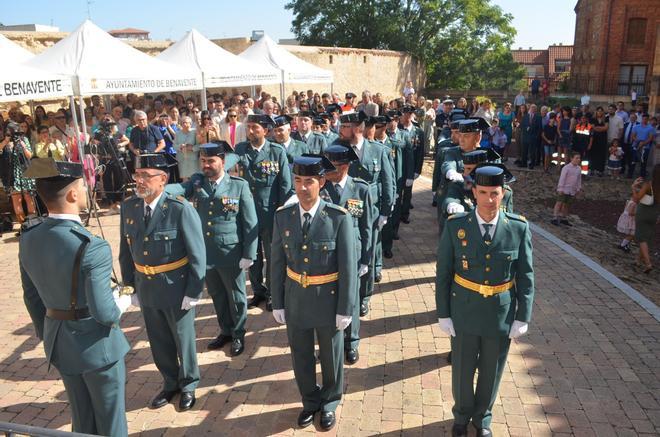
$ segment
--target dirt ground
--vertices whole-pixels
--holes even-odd
[[[516,212],[524,215],[531,221],[547,230],[590,257],[651,300],[660,306],[660,226],[655,234],[656,238],[651,247],[652,262],[655,267],[651,274],[644,274],[636,264],[638,246],[633,243],[631,252],[627,253],[617,248],[622,238],[616,229],[616,224],[626,202],[630,197],[632,179],[617,179],[610,177],[583,177],[583,195],[572,204],[569,211],[572,227],[551,225],[550,221],[555,200],[556,187],[559,177],[559,168],[553,168],[546,175],[542,169],[537,170],[517,169],[509,159],[508,164],[517,179],[512,186],[514,193],[514,205]],[[424,174],[431,177],[433,169],[433,162],[425,162]]]

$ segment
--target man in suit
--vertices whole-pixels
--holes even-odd
[[[230,176],[227,171],[237,163],[238,157],[227,142],[220,140],[200,146],[200,164],[203,174],[199,173],[193,174],[189,180],[181,184],[168,185],[166,189],[169,194],[182,195],[192,202],[200,217],[205,242],[207,263],[206,278],[207,289],[212,299],[221,331],[217,337],[207,345],[207,349],[212,350],[221,349],[226,343],[231,343],[230,352],[232,357],[240,355],[244,349],[245,324],[247,317],[247,305],[245,273],[253,263],[256,256],[258,233],[257,217],[253,198],[248,183],[239,177]]]
[[[622,148],[624,153],[621,172],[624,174],[627,167],[627,177],[632,178],[633,176],[637,154],[635,149],[633,149],[633,128],[638,125],[636,113],[632,112],[629,116],[629,121],[624,124],[623,131]]]
[[[264,283],[264,260],[267,264],[269,258],[272,235],[273,220],[276,208],[284,203],[291,194],[291,173],[287,170],[288,161],[285,149],[281,146],[266,139],[266,132],[275,125],[274,121],[270,116],[262,115],[249,115],[247,119],[249,141],[238,144],[235,149],[235,153],[239,156],[239,176],[247,181],[250,186],[254,200],[258,219],[259,235],[256,260],[250,268],[249,276],[254,295],[247,307],[255,307],[265,301],[267,310],[272,312],[272,304],[270,294],[270,269],[266,270],[265,287]]]
[[[137,293],[134,303],[140,304],[154,361],[164,380],[163,387],[150,404],[151,408],[161,408],[170,402],[177,393],[181,392],[179,407],[181,411],[191,409],[195,402],[195,389],[198,385],[200,376],[196,355],[196,341],[194,323],[196,306],[202,293],[206,267],[206,254],[200,219],[193,206],[182,197],[173,197],[164,192],[168,177],[168,165],[163,154],[141,154],[134,176],[136,184],[136,195],[124,200],[121,210],[119,263],[124,284],[134,287]]]
[[[380,232],[386,223],[392,211],[395,195],[394,169],[387,149],[381,145],[367,140],[364,136],[366,116],[363,112],[354,113],[343,114],[340,118],[340,138],[348,142],[355,152],[359,159],[352,162],[349,167],[349,175],[365,180],[370,186],[370,192],[374,208],[374,222],[372,232],[373,259],[370,264],[369,273],[361,278],[360,297],[360,315],[365,316],[369,310],[368,304],[374,288],[374,282],[381,281],[376,271],[376,254],[380,249]]]
[[[325,137],[321,134],[313,131],[312,126],[313,119],[316,115],[314,111],[308,110],[301,110],[297,115],[297,131],[292,134],[292,138],[307,144],[309,153],[316,154],[322,154],[324,149],[327,146]]]
[[[531,104],[528,113],[521,119],[522,140],[522,154],[520,166],[528,165],[529,170],[533,168],[540,158],[541,137],[542,125],[542,119],[541,115],[537,113],[537,105]]]
[[[326,201],[342,207],[347,210],[352,217],[354,232],[356,239],[356,259],[358,263],[358,276],[362,277],[368,273],[373,247],[370,243],[373,224],[373,208],[369,185],[364,180],[349,176],[348,172],[350,163],[358,159],[353,149],[349,147],[348,143],[331,145],[326,148],[324,155],[337,170],[326,172],[326,183],[321,192],[321,198]],[[359,331],[360,327],[359,310],[359,305],[355,305],[350,326],[345,330],[344,345],[346,363],[353,365],[359,360]],[[359,279],[356,283],[355,295],[359,296]]]
[[[49,210],[49,216],[43,222],[28,229],[21,236],[19,248],[19,262],[25,302],[39,339],[43,339],[47,362],[54,365],[60,372],[71,407],[73,432],[109,436],[127,436],[127,425],[125,413],[125,393],[126,373],[124,357],[130,347],[119,325],[120,316],[132,304],[130,295],[114,296],[110,287],[113,261],[110,246],[105,240],[95,237],[83,226],[79,216],[80,211],[87,207],[87,191],[83,181],[82,164],[56,161],[51,158],[35,158],[25,173],[25,177],[36,179],[36,189]]]
[[[276,213],[273,235],[271,262],[273,315],[278,324],[286,324],[295,378],[303,401],[303,409],[298,418],[298,425],[303,428],[312,424],[316,412],[321,411],[320,425],[323,430],[330,430],[335,424],[335,410],[341,400],[343,385],[343,357],[344,347],[343,332],[351,322],[356,300],[357,265],[354,230],[351,215],[343,208],[322,200],[319,194],[326,181],[324,173],[335,168],[324,157],[302,156],[294,160],[295,189],[299,202],[280,207]],[[314,352],[315,336],[318,340],[323,386],[316,385],[316,360]]]
[[[448,218],[438,245],[436,287],[436,302],[440,328],[451,337],[452,365],[452,390],[455,403],[452,410],[454,415],[453,436],[467,436],[467,426],[471,420],[479,436],[491,436],[492,409],[506,361],[511,339],[519,337],[527,332],[533,304],[534,290],[531,233],[524,217],[500,210],[503,195],[504,171],[501,167],[485,166],[475,170],[473,193],[477,206],[473,212],[454,214]],[[479,374],[475,390],[474,377],[477,369]]]

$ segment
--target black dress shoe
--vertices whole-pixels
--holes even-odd
[[[243,340],[239,339],[234,339],[231,346],[230,352],[231,356],[237,356],[241,354],[244,350],[244,344]]]
[[[178,392],[178,390],[172,391],[166,391],[164,390],[159,393],[156,396],[152,401],[150,405],[151,409],[157,409],[162,407],[168,404]]]
[[[409,217],[401,217],[401,222],[406,223],[404,224],[409,224],[410,222]]]
[[[391,250],[386,250],[383,252],[383,256],[388,259],[389,259],[393,258],[393,254]]]
[[[411,202],[410,207],[411,210],[414,209],[414,206]]]
[[[467,436],[467,425],[458,424],[454,424],[452,428],[452,437],[463,437]]]
[[[266,309],[268,312],[272,312],[273,311],[272,298],[270,297],[268,297],[266,303]]]
[[[194,405],[196,400],[194,392],[182,392],[179,403],[179,407],[180,411],[185,411],[191,409]]]
[[[362,317],[367,315],[369,311],[369,309],[368,304],[364,303],[361,303],[360,306],[360,316]]]
[[[298,418],[297,423],[299,427],[304,428],[308,426],[313,423],[316,411],[306,410],[304,410],[299,414]]]
[[[450,350],[449,352],[446,359],[448,364],[451,364],[452,360],[452,353]]]
[[[252,299],[250,300],[248,304],[248,308],[258,307],[260,303],[266,300],[265,297],[264,297],[260,295],[254,295]]]
[[[382,281],[382,273],[376,273],[374,279],[375,282],[378,283]]]
[[[437,203],[438,204],[436,200],[433,200],[432,203],[432,207],[437,207]]]
[[[347,363],[351,365],[355,364],[359,359],[359,353],[357,349],[348,349],[346,350],[345,351],[345,358]]]
[[[326,411],[322,411],[321,413],[320,424],[321,429],[326,431],[332,429],[334,426],[336,421],[334,412]]]
[[[208,344],[207,347],[208,350],[214,350],[221,349],[225,345],[233,340],[231,336],[223,335],[219,335],[219,336]]]
[[[479,437],[492,437],[492,432],[489,427],[480,428],[473,424],[476,430],[476,436]]]

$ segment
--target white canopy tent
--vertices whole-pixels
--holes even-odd
[[[230,53],[209,40],[196,30],[192,29],[180,40],[158,55],[157,58],[167,62],[185,67],[189,69],[201,72],[202,78],[202,105],[206,110],[206,88],[244,86],[279,83],[281,79],[281,72],[267,64],[258,64]]]
[[[4,60],[8,60],[11,62],[21,63],[26,61],[34,56],[34,54],[28,50],[10,40],[6,37],[0,33],[0,51],[2,54]]]
[[[282,102],[284,103],[284,85],[291,83],[333,83],[333,71],[326,70],[304,61],[278,45],[268,36],[264,35],[261,39],[248,48],[239,55],[242,58],[264,65],[270,65],[281,72],[281,83],[280,90]]]

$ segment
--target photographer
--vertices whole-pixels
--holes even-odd
[[[98,124],[98,128],[91,143],[97,146],[97,153],[102,170],[101,174],[103,183],[103,190],[105,197],[109,203],[109,210],[118,211],[120,203],[123,199],[124,191],[124,186],[127,180],[128,173],[125,162],[126,147],[129,143],[129,139],[124,135],[120,133],[117,125],[110,116],[105,116],[103,120]]]
[[[131,131],[130,136],[129,148],[132,153],[137,156],[141,153],[160,153],[165,147],[165,142],[160,130],[157,126],[151,125],[148,123],[147,114],[143,111],[137,109],[134,113],[134,117],[136,125]]]
[[[11,200],[13,209],[19,223],[24,222],[28,215],[32,215],[37,214],[36,204],[34,197],[34,180],[23,177],[23,173],[27,167],[30,159],[32,158],[32,149],[29,141],[21,130],[19,125],[11,120],[6,126],[4,132],[4,137],[0,144],[0,149],[2,153],[3,168],[2,181],[5,188]]]

